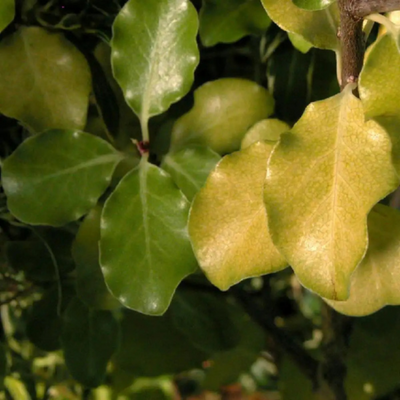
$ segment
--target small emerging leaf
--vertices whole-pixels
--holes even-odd
[[[236,41],[249,34],[262,34],[269,26],[271,21],[264,11],[259,0],[204,0],[200,15],[200,37],[204,46],[208,47],[220,43],[231,43]]]
[[[91,87],[91,77],[88,65],[83,55],[68,41],[59,33],[50,32],[38,27],[21,27],[18,31],[2,40],[0,44],[0,111],[9,117],[18,119],[35,131],[40,132],[47,129],[83,129],[85,125]]]
[[[22,221],[29,224],[45,224],[55,226],[60,226],[72,221],[76,220],[93,208],[109,184],[116,165],[121,159],[121,155],[109,144],[101,139],[83,132],[66,130],[51,130],[30,138],[23,142],[12,155],[5,160],[2,173],[2,183],[8,199],[8,206],[13,215]]]
[[[267,119],[261,121],[257,123],[251,128],[249,130],[244,137],[241,143],[241,148],[242,150],[246,148],[259,141],[266,141],[273,146],[279,139],[281,134],[290,130],[289,125],[284,122],[277,119]]]
[[[14,0],[2,0],[0,4],[0,32],[1,32],[11,23],[14,18],[15,14],[15,4]]]
[[[267,216],[263,200],[263,190],[268,158],[272,148],[271,144],[259,142],[244,150],[224,157],[208,178],[205,186],[196,197],[191,208],[189,224],[189,233],[198,262],[210,281],[221,290],[225,290],[244,279],[277,271],[287,266],[285,259],[280,255],[273,244],[268,231]]]
[[[220,156],[209,148],[200,146],[190,146],[176,152],[168,153],[164,158],[162,162],[161,167],[170,174],[176,184],[190,201],[191,201],[204,184],[209,174],[220,159]]]
[[[73,298],[69,304],[63,316],[63,323],[61,337],[61,341],[65,360],[68,370],[75,379],[87,387],[97,387],[103,382],[106,372],[108,362],[112,355],[117,350],[119,335],[119,328],[118,323],[110,311],[91,310],[84,305],[78,298]]]
[[[338,311],[345,314],[355,316],[361,316],[373,313],[388,304],[395,305],[400,304],[400,289],[397,285],[400,281],[400,213],[399,211],[380,204],[377,204],[368,216],[368,222],[369,244],[368,250],[363,260],[354,273],[351,279],[350,296],[348,300],[343,302],[333,301],[328,301],[329,304]]]
[[[302,284],[324,297],[335,300],[347,300],[350,277],[365,254],[367,247],[367,215],[374,204],[397,187],[398,179],[391,160],[391,142],[385,131],[374,121],[365,122],[361,102],[352,95],[350,85],[342,93],[323,101],[312,103],[306,110],[303,116],[288,134],[283,134],[280,143],[273,151],[269,163],[265,188],[265,196],[271,233],[275,244],[291,265]]]
[[[272,114],[274,106],[274,100],[268,91],[254,82],[243,79],[226,78],[206,83],[194,92],[194,108],[177,120],[173,128],[171,141],[173,150],[192,144],[197,144],[208,146],[219,154],[225,154],[239,149],[241,141],[246,131],[257,122]]]
[[[193,74],[199,60],[196,38],[198,27],[197,15],[194,7],[189,0],[130,0],[121,11],[117,17],[113,26],[112,53],[113,74],[123,90],[126,101],[142,121],[147,121],[151,116],[159,114],[168,109],[170,105],[178,100],[188,92],[193,81]]]
[[[300,9],[293,4],[292,0],[261,0],[261,1],[270,17],[279,27],[286,31],[295,33],[301,36],[307,41],[316,47],[326,49],[337,50],[339,47],[339,42],[337,36],[337,31],[339,24],[339,13],[337,5],[333,4],[329,7],[323,10],[312,12]],[[306,2],[311,3],[307,0],[303,0]]]
[[[139,166],[125,176],[105,204],[102,216],[100,248],[101,256],[101,264],[106,283],[113,294],[125,306],[146,314],[159,315],[165,312],[180,281],[196,269],[196,264],[188,237],[187,222],[189,203],[166,172],[149,163],[143,158]]]
[[[298,50],[304,54],[305,54],[314,46],[302,37],[302,36],[292,32],[288,32],[288,36],[293,46]]]

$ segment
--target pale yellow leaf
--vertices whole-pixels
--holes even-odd
[[[273,112],[274,104],[273,98],[267,90],[254,82],[245,79],[226,78],[206,83],[194,92],[194,107],[187,113],[177,120],[173,127],[172,133],[171,144],[173,150],[193,144],[205,145],[220,154],[225,154],[239,149],[242,138],[249,128],[257,122],[268,117]]]
[[[263,188],[268,158],[272,148],[271,144],[259,142],[246,149],[224,157],[207,179],[206,184],[196,197],[192,206],[189,221],[189,232],[195,254],[201,267],[210,281],[221,290],[226,290],[243,279],[273,272],[284,268],[287,264],[272,243],[268,230],[267,216],[263,200]]]
[[[338,301],[327,301],[333,308],[342,313],[353,316],[362,316],[370,314],[378,310],[386,305],[396,305],[400,304],[400,211],[380,204],[377,204],[368,216],[369,247],[365,257],[354,273],[351,280],[350,296],[348,300],[342,302]]]
[[[376,202],[394,190],[398,184],[398,178],[391,160],[391,142],[386,132],[374,121],[364,122],[364,115],[361,103],[352,93],[352,87],[348,86],[342,93],[322,101],[312,103],[290,133],[282,135],[280,144],[273,150],[268,167],[265,194],[271,233],[275,244],[291,265],[302,284],[325,298],[337,300],[347,300],[350,283],[350,276],[362,259],[367,249],[367,214]]]

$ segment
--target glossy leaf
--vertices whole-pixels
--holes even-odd
[[[359,90],[361,98],[367,118],[372,118],[382,126],[388,133],[392,139],[393,149],[393,161],[399,174],[400,172],[400,138],[398,134],[400,126],[400,105],[399,101],[400,91],[400,78],[398,72],[400,68],[400,55],[397,50],[396,45],[392,37],[388,35],[384,35],[376,41],[369,51],[362,71],[360,77]]]
[[[289,125],[284,122],[277,119],[267,119],[261,121],[257,123],[251,128],[249,130],[244,137],[241,143],[241,149],[244,149],[259,141],[266,141],[272,146],[276,144],[279,139],[281,134],[290,130]]]
[[[77,131],[67,130],[51,130],[30,138],[23,142],[12,155],[5,160],[2,173],[2,183],[8,199],[8,206],[10,210],[17,218],[26,223],[60,226],[79,218],[93,208],[109,184],[116,165],[122,157],[113,147],[106,142],[89,134]]]
[[[323,10],[312,12],[300,9],[290,0],[261,0],[270,18],[281,28],[286,31],[295,33],[299,35],[316,47],[326,49],[337,50],[339,47],[339,42],[337,36],[337,31],[339,24],[339,14],[337,5],[333,4],[329,7]]]
[[[40,239],[35,233],[30,240],[8,242],[6,248],[6,254],[9,265],[16,271],[22,271],[27,279],[36,282],[45,282],[57,280],[58,276],[62,276],[72,271],[75,267],[71,254],[71,247],[73,239],[73,235],[67,231],[51,228],[47,228],[39,230]]]
[[[101,254],[101,265],[107,286],[123,305],[146,314],[159,315],[165,312],[180,281],[196,269],[196,263],[191,248],[186,227],[189,208],[189,203],[180,191],[175,186],[170,176],[164,171],[149,163],[143,158],[138,168],[126,175],[106,202],[102,215],[100,248]]]
[[[391,161],[391,145],[388,135],[379,125],[372,121],[365,123],[361,102],[352,95],[350,85],[342,93],[323,101],[312,103],[290,133],[282,135],[280,143],[274,150],[270,158],[265,189],[265,197],[268,213],[270,230],[275,244],[292,267],[303,285],[324,297],[335,300],[347,300],[350,277],[365,254],[367,247],[367,214],[375,203],[395,189],[398,184],[398,178]]]
[[[200,146],[190,146],[176,152],[168,153],[163,159],[161,167],[170,174],[176,185],[180,188],[190,202],[204,184],[209,174],[218,162],[220,160],[220,156],[209,148]]]
[[[63,323],[61,337],[62,347],[67,368],[73,377],[79,382],[88,387],[97,387],[103,382],[106,372],[108,362],[113,354],[117,349],[119,341],[119,327],[118,323],[110,311],[91,310],[77,298],[73,298],[69,304],[63,316]]]
[[[349,399],[364,400],[383,398],[398,385],[399,379],[400,353],[398,343],[400,324],[400,320],[399,307],[388,307],[367,317],[355,319],[353,327],[346,359],[347,373],[345,384],[345,388]]]
[[[194,6],[187,0],[148,0],[144,2],[140,0],[130,0],[121,11],[117,17],[113,26],[112,53],[113,74],[123,90],[125,99],[141,120],[147,122],[149,117],[161,113],[187,93],[192,85],[194,72],[199,60],[196,38],[198,27],[197,15]]]
[[[60,338],[62,325],[61,314],[64,311],[74,294],[74,290],[69,286],[62,286],[60,294],[57,286],[53,286],[45,292],[40,300],[34,303],[27,318],[26,333],[30,341],[39,348],[45,351],[53,351],[58,350],[61,346]]]
[[[4,30],[12,21],[14,19],[15,13],[15,4],[14,0],[3,0],[0,4],[0,32]]]
[[[233,285],[247,278],[262,275],[283,269],[287,264],[273,244],[268,231],[267,216],[263,200],[263,190],[268,158],[272,148],[271,144],[259,142],[244,150],[224,157],[207,179],[206,184],[196,197],[191,208],[189,224],[189,232],[193,248],[200,266],[210,281],[221,290],[227,290]]]
[[[264,88],[249,80],[230,78],[226,78],[206,83],[194,92],[194,108],[177,120],[173,128],[171,141],[173,150],[192,144],[198,144],[208,146],[219,154],[225,154],[239,149],[241,141],[246,131],[257,122],[268,117],[273,112],[274,101],[271,95]]]
[[[370,314],[389,304],[394,305],[400,304],[400,289],[397,285],[400,280],[400,212],[396,210],[383,205],[377,204],[368,216],[368,223],[369,243],[368,250],[363,260],[352,276],[349,299],[343,302],[331,301],[327,302],[338,311],[345,314],[355,316],[361,316]]]
[[[265,13],[259,0],[204,0],[200,15],[200,37],[204,47],[212,46],[218,43],[231,43],[236,41],[249,34],[262,34],[269,26],[271,21]]]
[[[311,11],[320,10],[324,9],[328,7],[332,4],[336,2],[338,0],[292,0],[295,5],[300,8]]]
[[[97,206],[91,210],[82,223],[76,236],[72,249],[72,254],[76,264],[76,286],[77,296],[89,307],[95,309],[113,309],[119,307],[120,303],[113,297],[106,286],[99,262],[100,221],[102,210],[102,206]]]
[[[230,306],[223,297],[209,293],[192,290],[182,290],[177,292],[171,305],[171,312],[172,320],[178,330],[200,350],[211,353],[227,350],[234,347],[239,342],[239,333],[237,328],[229,316]]]
[[[115,357],[115,363],[120,368],[133,373],[137,376],[157,376],[167,374],[179,373],[186,370],[200,367],[202,362],[206,360],[207,354],[196,349],[191,343],[180,331],[176,329],[168,313],[161,317],[153,317],[144,315],[128,310],[124,310],[123,317],[121,324],[121,343],[119,351]]]
[[[21,27],[18,31],[2,40],[0,44],[0,111],[7,116],[18,119],[36,132],[40,132],[47,129],[83,129],[85,125],[91,85],[90,71],[84,56],[68,41],[61,34],[47,31],[38,27]]]

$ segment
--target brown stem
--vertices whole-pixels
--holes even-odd
[[[339,32],[341,47],[342,66],[341,77],[341,90],[350,82],[357,82],[360,72],[362,68],[365,48],[364,37],[362,30],[362,26],[363,18],[374,13],[379,13],[388,12],[400,9],[400,0],[339,0],[338,3],[340,11],[340,34]]]
[[[321,386],[327,388],[330,392],[330,398],[337,400],[347,400],[347,396],[344,384],[347,372],[346,362],[346,358],[350,336],[352,329],[353,319],[345,316],[338,313],[325,303],[323,303],[322,313],[323,321],[322,327],[323,335],[323,358],[320,364],[319,375]]]

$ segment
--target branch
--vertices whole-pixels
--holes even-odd
[[[400,9],[400,0],[353,0],[349,1],[347,7],[348,11],[354,18],[359,19],[365,18],[367,16],[374,13],[384,13],[394,11]]]
[[[342,68],[341,75],[341,90],[349,83],[357,81],[362,68],[365,49],[364,36],[362,30],[363,19],[369,15],[375,13],[381,13],[388,12],[400,9],[400,0],[339,0],[340,18],[340,32],[339,34],[341,45]]]
[[[323,303],[322,313],[323,321],[322,325],[323,337],[323,347],[322,345],[323,358],[320,365],[319,373],[320,381],[326,384],[323,386],[330,391],[333,399],[338,400],[347,400],[347,396],[344,385],[347,372],[346,359],[349,342],[353,324],[353,319],[345,316],[338,313],[327,304]]]

